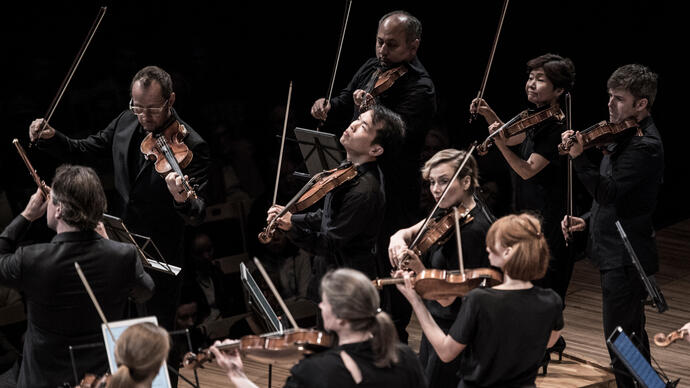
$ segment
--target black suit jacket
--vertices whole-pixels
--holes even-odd
[[[156,172],[152,162],[147,160],[139,171],[129,171],[130,143],[136,131],[142,130],[136,116],[126,109],[104,129],[84,139],[72,139],[57,131],[53,138],[40,140],[38,146],[58,158],[75,163],[90,164],[94,159],[112,157],[115,187],[119,196],[118,201],[110,204],[112,213],[122,218],[129,231],[150,237],[159,249],[168,263],[181,266],[182,260],[184,227],[186,223],[196,224],[202,222],[205,209],[205,195],[208,178],[209,148],[206,142],[186,123],[179,118],[173,109],[173,116],[185,126],[189,133],[184,142],[193,153],[192,162],[182,171],[192,179],[192,185],[197,185],[198,200],[191,199],[181,205],[176,204],[168,190],[164,178]]]
[[[150,298],[154,287],[152,279],[144,271],[134,246],[105,239],[93,231],[66,232],[58,234],[48,243],[17,247],[17,241],[30,225],[29,221],[19,214],[7,227],[0,236],[0,283],[19,289],[23,294],[26,303],[28,321],[23,351],[23,359],[17,387],[54,387],[61,383],[73,380],[68,346],[102,342],[101,321],[74,267],[74,261],[79,263],[108,321],[124,319],[128,296],[132,295],[138,302]],[[90,372],[103,373],[108,366],[104,347],[74,351],[79,373]]]

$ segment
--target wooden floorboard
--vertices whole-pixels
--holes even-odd
[[[580,261],[576,264],[566,300],[564,337],[568,343],[562,363],[553,362],[549,365],[547,376],[537,378],[538,388],[565,387],[616,387],[610,376],[605,370],[610,361],[605,343],[601,318],[601,290],[598,270],[586,261]],[[670,309],[662,314],[652,307],[647,308],[647,331],[651,339],[656,332],[666,333],[677,329],[690,320],[690,220],[686,220],[658,231],[657,237],[660,259],[660,270],[656,277]],[[651,345],[652,356],[671,379],[681,378],[678,387],[690,388],[690,343],[679,341],[666,348],[661,348]],[[214,363],[199,372],[201,387],[228,387],[232,386]],[[268,367],[250,360],[245,362],[246,373],[261,387],[268,387]],[[421,331],[414,315],[408,328],[410,346],[418,351]],[[281,387],[290,372],[287,368],[273,367],[271,387]],[[586,360],[589,364],[578,362],[573,359]],[[189,387],[187,383],[181,382],[179,387]],[[185,376],[191,377],[190,371],[184,371]]]

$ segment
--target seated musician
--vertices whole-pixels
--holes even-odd
[[[350,269],[339,269],[326,273],[321,282],[321,299],[320,307],[325,329],[336,333],[339,339],[338,345],[324,352],[308,356],[292,368],[285,387],[394,387],[399,388],[427,386],[421,367],[413,351],[406,345],[399,343],[395,328],[388,314],[379,309],[379,295],[369,279],[360,272]],[[257,387],[244,373],[242,361],[237,350],[226,353],[219,350],[214,346],[211,350],[231,381],[238,387]],[[216,341],[216,346],[223,343]]]
[[[528,214],[505,216],[495,222],[488,231],[486,242],[489,259],[492,265],[503,268],[505,282],[492,288],[476,288],[464,296],[458,316],[447,334],[436,323],[421,298],[415,291],[408,272],[398,270],[396,276],[405,276],[405,285],[396,285],[411,304],[426,337],[442,361],[449,362],[462,353],[459,387],[534,387],[536,375],[547,348],[555,343],[564,324],[560,297],[554,291],[533,285],[530,280],[542,278],[546,270],[549,258],[549,250],[538,219]]]
[[[170,345],[170,337],[165,329],[148,322],[144,322],[128,327],[116,341],[115,356],[118,367],[117,371],[110,377],[106,388],[152,388],[152,383],[161,367],[167,358]]]
[[[404,134],[404,125],[399,115],[380,105],[376,105],[359,116],[344,132],[340,139],[347,155],[347,161],[355,165],[357,173],[356,177],[343,183],[326,194],[323,209],[303,214],[293,214],[288,211],[275,221],[276,227],[288,232],[287,237],[296,245],[315,255],[312,265],[312,273],[307,290],[307,297],[316,303],[321,299],[318,290],[320,279],[331,268],[350,267],[361,271],[372,279],[376,277],[375,247],[384,212],[385,196],[383,186],[383,178],[377,163],[384,153],[389,157],[395,154],[392,152],[401,141]],[[275,205],[268,210],[268,222],[270,222],[283,210],[283,206]]]
[[[464,220],[460,218],[461,228],[461,243],[464,268],[481,268],[490,266],[485,247],[486,234],[491,224],[490,216],[475,199],[473,195],[478,185],[478,170],[476,161],[471,155],[457,178],[452,183],[434,216],[433,220],[438,221],[456,206],[460,213],[466,213]],[[427,268],[454,270],[459,268],[458,248],[454,228],[430,248],[423,252],[421,259],[416,255],[416,251],[407,249],[416,237],[425,220],[423,220],[408,228],[400,230],[390,237],[389,254],[392,267],[397,267],[404,254],[408,254],[410,258],[409,268],[418,273]],[[465,157],[466,152],[453,149],[446,149],[438,152],[426,162],[422,170],[422,178],[429,182],[429,190],[437,202]],[[425,371],[430,386],[457,386],[459,379],[457,375],[461,359],[457,358],[450,363],[445,363],[440,360],[425,335],[422,334],[419,356]],[[461,299],[456,298],[443,304],[433,300],[425,300],[425,304],[436,322],[444,333],[448,333],[460,309]]]

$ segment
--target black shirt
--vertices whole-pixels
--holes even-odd
[[[406,127],[402,149],[395,159],[390,158],[391,153],[384,152],[380,161],[385,178],[385,187],[388,194],[386,213],[382,228],[381,255],[386,252],[388,237],[398,230],[410,226],[423,217],[419,210],[419,198],[421,187],[419,169],[422,163],[419,158],[436,109],[435,87],[428,72],[416,56],[411,62],[407,63],[408,71],[402,76],[388,89],[376,97],[376,103],[386,107],[399,114],[405,123]],[[350,121],[360,114],[353,100],[353,92],[358,89],[365,90],[373,75],[380,68],[379,61],[374,57],[366,61],[355,74],[346,88],[331,99],[331,110],[328,117],[344,123],[337,128],[346,128]],[[381,261],[388,263],[387,257]]]
[[[545,235],[550,241],[556,237],[562,238],[560,230],[560,221],[565,213],[566,206],[565,201],[565,156],[559,155],[557,146],[561,143],[561,134],[567,128],[563,120],[549,119],[527,130],[525,140],[518,146],[518,155],[524,160],[528,160],[531,154],[535,153],[550,161],[548,165],[528,180],[522,179],[516,172],[511,169],[514,190],[513,195],[513,209],[518,212],[528,210],[535,212],[543,218],[543,228]]]
[[[615,144],[608,147],[610,153],[604,156],[598,168],[585,154],[573,160],[578,177],[594,200],[588,222],[589,229],[588,256],[601,270],[615,269],[632,264],[615,225],[616,219],[620,221],[643,267],[649,275],[658,271],[658,258],[654,236],[652,217],[657,201],[658,192],[663,179],[664,163],[664,151],[660,135],[651,116],[638,123],[643,136],[625,135]]]
[[[464,267],[468,269],[475,268],[490,268],[486,246],[486,235],[491,224],[478,204],[470,211],[469,215],[473,220],[461,226],[461,239]],[[423,263],[427,268],[432,269],[459,270],[457,243],[454,228],[449,240],[444,244],[432,246],[422,259]],[[425,300],[425,304],[433,317],[453,321],[459,312],[462,299],[457,298],[451,305],[444,307],[434,300]],[[441,208],[438,217],[442,217],[447,211]]]
[[[423,388],[427,386],[421,367],[416,355],[407,345],[399,344],[399,362],[387,368],[379,368],[374,365],[374,356],[371,341],[341,345],[327,351],[307,357],[291,369],[291,375],[286,382],[285,388],[310,387],[329,388],[352,387],[368,387]],[[362,381],[357,385],[353,379],[351,374],[344,364],[340,355],[340,351],[345,351],[355,362],[361,371]]]
[[[536,287],[520,290],[474,289],[464,297],[460,312],[449,333],[454,340],[467,346],[462,353],[461,386],[470,387],[509,387],[533,384],[541,361],[544,355],[551,332],[564,327],[561,299],[553,290]]]
[[[313,300],[320,300],[318,288],[321,278],[330,268],[350,267],[361,271],[371,278],[376,277],[376,267],[374,259],[376,251],[375,246],[384,211],[385,198],[377,162],[370,162],[357,166],[358,175],[329,192],[325,197],[323,209],[303,214],[293,214],[291,219],[292,227],[287,235],[294,244],[315,255],[308,294]]]

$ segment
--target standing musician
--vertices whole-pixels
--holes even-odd
[[[461,206],[468,222],[461,226],[461,240],[464,268],[481,268],[490,266],[485,247],[486,235],[492,222],[473,196],[475,191],[479,187],[477,162],[471,155],[467,162],[447,193],[435,216],[437,220],[457,206]],[[412,257],[410,267],[418,274],[425,268],[452,270],[459,269],[457,240],[454,236],[454,230],[450,231],[450,238],[445,242],[435,244],[420,258],[411,250],[407,249],[421,228],[424,220],[408,228],[400,230],[391,236],[388,251],[392,266],[396,266],[403,252]],[[466,155],[465,151],[460,151],[453,149],[445,149],[437,153],[427,161],[422,169],[422,178],[429,182],[432,196],[438,201],[445,188]],[[460,381],[457,372],[461,366],[459,357],[448,363],[442,363],[423,332],[420,347],[419,356],[430,386],[447,387],[456,387]],[[425,300],[426,307],[444,333],[448,333],[460,310],[461,299],[457,298],[448,305],[432,300]]]
[[[393,164],[381,164],[385,178],[387,206],[379,243],[379,275],[384,276],[390,272],[386,252],[389,236],[399,230],[417,222],[422,215],[419,208],[421,184],[417,171],[421,165],[420,154],[436,108],[435,87],[427,71],[417,56],[422,34],[422,25],[418,19],[405,11],[397,10],[384,15],[379,21],[376,39],[376,57],[368,59],[353,77],[347,87],[329,101],[322,98],[315,101],[311,109],[312,116],[325,121],[328,117],[358,115],[361,105],[380,104],[399,114],[407,127],[401,155]],[[411,310],[395,311],[393,305],[407,306],[401,299],[398,303],[384,298],[384,310],[391,312],[401,338],[406,342],[407,336],[405,329],[409,321]],[[374,85],[385,72],[397,68],[401,69],[396,74],[405,73],[395,80],[389,88],[374,97]],[[389,296],[400,299],[398,293],[392,291]],[[392,81],[396,75],[386,78]]]
[[[288,238],[296,245],[316,255],[312,264],[312,273],[307,291],[307,297],[315,302],[319,301],[318,287],[322,276],[330,269],[338,267],[350,267],[360,270],[372,279],[376,277],[376,242],[384,212],[384,208],[387,198],[384,193],[382,177],[377,162],[385,153],[388,158],[393,156],[404,135],[405,127],[399,115],[380,105],[376,105],[362,114],[342,134],[340,142],[346,150],[347,160],[356,166],[357,176],[335,188],[325,196],[323,208],[312,212],[301,214],[293,214],[287,212],[274,222],[277,227],[287,232]],[[268,222],[270,222],[283,210],[283,206],[275,205],[268,210]]]
[[[168,332],[163,328],[149,322],[143,322],[129,327],[117,338],[115,349],[115,357],[118,369],[109,379],[106,388],[150,388],[161,367],[167,358],[170,347],[170,338]]]
[[[63,165],[57,169],[48,199],[39,189],[32,195],[24,211],[9,224],[0,236],[0,284],[17,288],[23,293],[26,303],[28,323],[23,350],[23,358],[17,383],[18,387],[41,387],[52,388],[72,379],[68,347],[102,341],[101,321],[74,268],[74,262],[80,263],[108,320],[124,319],[128,295],[141,302],[151,297],[154,287],[151,277],[145,273],[134,246],[102,238],[94,229],[106,208],[106,198],[98,176],[88,167]],[[29,227],[31,222],[47,214],[47,225],[58,233],[49,243],[18,247],[19,238]],[[106,355],[102,348],[78,350],[75,355],[79,370],[102,372],[107,363]]]
[[[657,75],[648,68],[637,64],[621,66],[611,75],[607,82],[609,119],[611,123],[620,123],[628,119],[635,119],[640,132],[628,132],[616,138],[615,142],[605,147],[603,158],[598,166],[583,153],[582,136],[579,132],[575,134],[577,141],[569,150],[577,176],[594,199],[591,210],[581,218],[575,216],[571,220],[571,231],[589,230],[588,257],[599,267],[603,298],[603,317],[604,335],[609,336],[618,325],[627,333],[636,333],[643,348],[641,352],[649,359],[649,342],[645,327],[644,301],[647,296],[647,292],[634,266],[615,226],[615,222],[619,220],[629,239],[647,275],[653,275],[659,268],[652,219],[664,171],[664,154],[662,141],[650,112],[657,92]],[[633,381],[629,376],[616,373],[618,387],[633,387]],[[611,353],[615,370],[625,370],[621,362]],[[573,130],[562,133],[564,144],[573,134]],[[565,217],[562,222],[563,231],[567,233]]]
[[[492,288],[475,288],[464,296],[459,312],[447,335],[437,324],[410,281],[409,272],[397,271],[395,276],[405,276],[405,285],[396,285],[411,304],[426,337],[442,361],[449,362],[462,353],[459,387],[532,387],[548,346],[554,346],[564,325],[560,297],[552,290],[534,286],[531,281],[542,277],[548,268],[549,250],[538,219],[531,215],[524,213],[500,218],[489,229],[486,240],[486,247],[491,264],[504,270],[504,282]]]
[[[544,231],[552,255],[545,278],[536,283],[542,286],[551,288],[559,294],[564,302],[573,267],[573,261],[569,256],[564,240],[560,232],[560,222],[565,204],[565,161],[556,148],[561,141],[560,135],[566,128],[566,123],[562,114],[553,118],[545,120],[517,135],[507,138],[502,133],[494,138],[494,142],[510,167],[513,186],[512,208],[514,212],[529,211],[537,213],[543,220]],[[527,61],[528,77],[525,87],[526,96],[530,106],[528,110],[530,114],[542,109],[559,106],[566,92],[571,91],[574,84],[575,72],[573,61],[554,54],[545,54]],[[470,107],[470,113],[480,113],[489,124],[489,133],[499,128],[504,123],[484,100],[474,99]],[[561,352],[565,347],[565,341],[559,338],[559,342],[553,350]],[[510,147],[518,145],[519,149],[515,150]]]
[[[320,307],[325,330],[335,332],[338,336],[338,345],[324,352],[311,355],[301,361],[291,369],[291,373],[284,387],[381,387],[385,386],[398,388],[427,387],[422,369],[413,351],[407,346],[399,342],[391,318],[379,308],[379,295],[369,279],[360,272],[350,269],[340,269],[326,273],[322,280],[320,289],[321,297]],[[244,373],[242,361],[237,350],[225,353],[212,346],[211,350],[216,357],[218,363],[226,372],[229,379],[238,387],[257,387]],[[216,342],[216,346],[230,341]]]
[[[137,72],[132,81],[129,109],[122,112],[103,130],[84,139],[71,139],[48,125],[41,131],[45,120],[37,119],[32,122],[29,133],[32,141],[38,139],[38,147],[61,159],[88,162],[111,155],[113,164],[115,185],[119,198],[113,209],[113,214],[122,218],[129,231],[150,237],[168,263],[182,266],[183,234],[186,223],[198,223],[202,221],[205,209],[204,195],[207,184],[207,171],[209,156],[209,146],[188,124],[181,120],[174,109],[175,95],[170,75],[158,66],[148,66]],[[183,143],[192,154],[192,160],[183,171],[196,189],[197,198],[190,197],[182,184],[182,178],[172,171],[163,178],[140,150],[142,142],[148,134],[163,131],[178,122],[188,131]],[[163,326],[172,329],[179,283],[166,274],[156,274],[157,293],[148,305],[149,313],[154,313]]]

